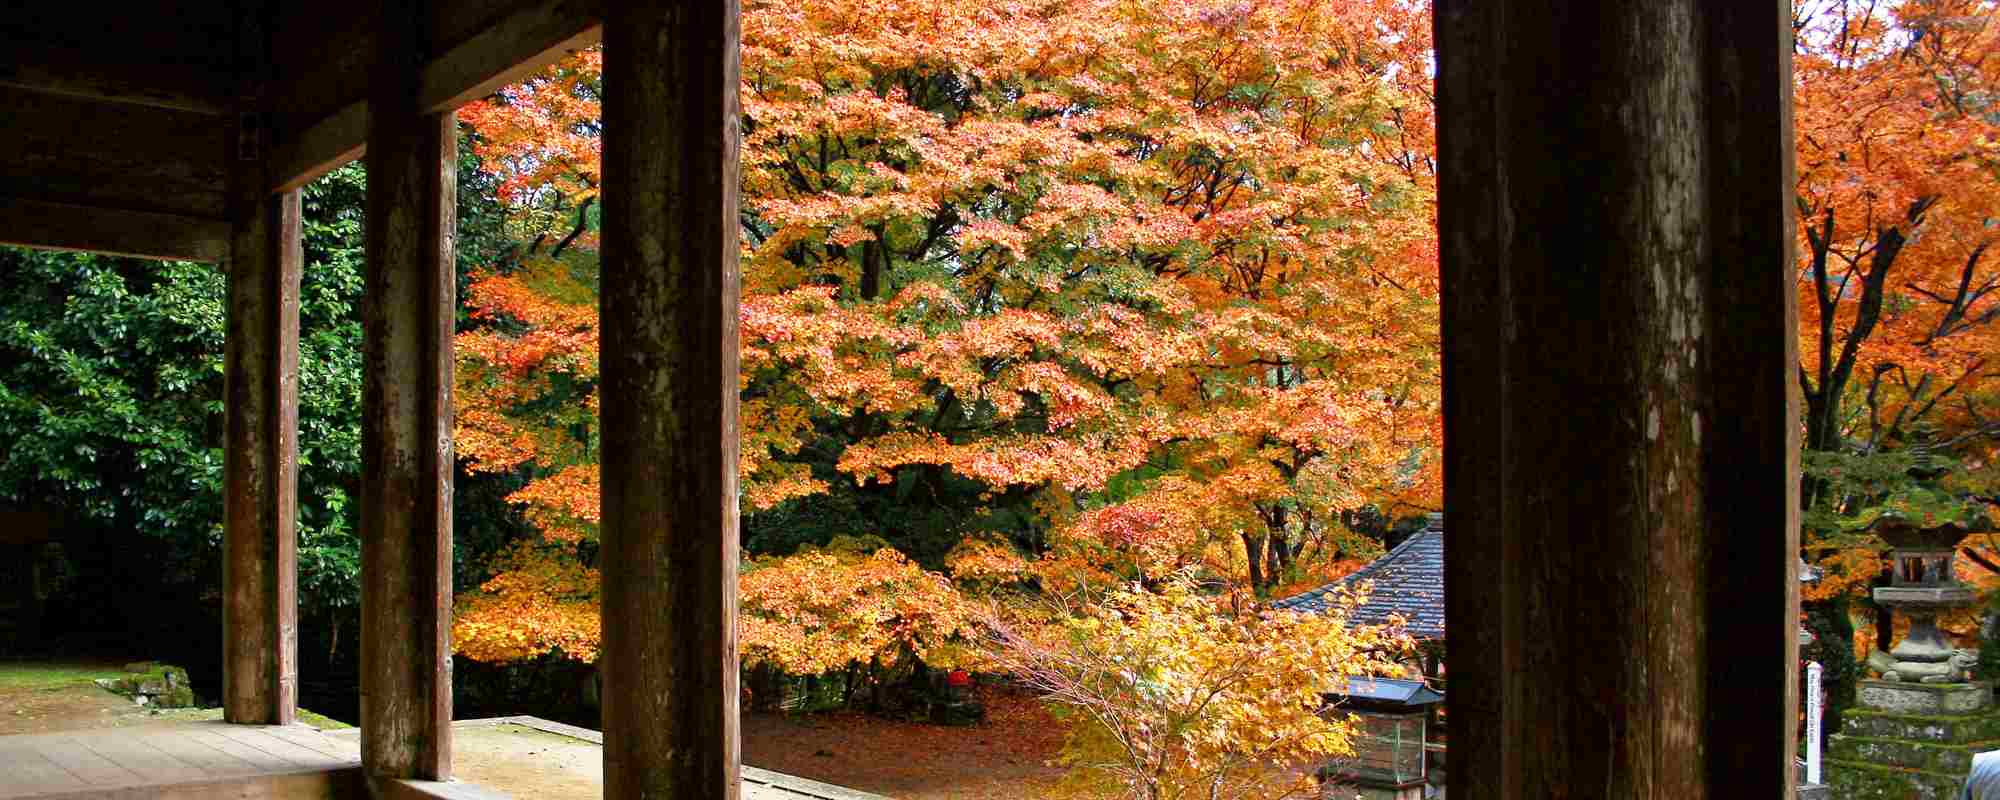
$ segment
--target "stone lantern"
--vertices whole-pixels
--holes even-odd
[[[1353,742],[1354,756],[1320,770],[1324,798],[1374,800],[1421,800],[1426,782],[1426,726],[1430,707],[1443,701],[1444,696],[1419,680],[1353,677],[1346,680],[1345,692],[1328,696],[1340,711],[1351,712],[1358,732]]]
[[[1955,522],[1921,528],[1899,517],[1884,516],[1871,530],[1891,546],[1892,585],[1873,589],[1874,601],[1909,617],[1911,624],[1907,635],[1886,654],[1872,654],[1869,665],[1882,673],[1882,680],[1938,684],[1964,682],[1973,663],[1957,651],[1936,624],[1938,613],[1971,606],[1977,601],[1971,589],[1957,581],[1955,571],[1956,546],[1970,531],[1966,525]]]
[[[1974,652],[1956,648],[1937,625],[1938,614],[1975,605],[1974,592],[1955,578],[1956,545],[1970,533],[1987,529],[1976,504],[1923,484],[1894,498],[1867,528],[1890,546],[1891,585],[1874,588],[1875,602],[1909,618],[1909,632],[1887,652],[1877,650],[1868,657],[1868,667],[1881,677],[1857,682],[1857,705],[1842,711],[1842,732],[1831,737],[1825,775],[1832,796],[1857,800],[1903,800],[1910,797],[1955,797],[1976,753],[2000,749],[2000,713],[1994,710],[1992,682],[1973,680]],[[1911,472],[1921,481],[1933,476]]]

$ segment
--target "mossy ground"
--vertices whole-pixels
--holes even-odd
[[[1873,764],[1828,761],[1825,777],[1826,784],[1832,791],[1832,796],[1844,800],[1955,800],[1963,784],[1964,777],[1889,767]]]
[[[126,674],[120,665],[96,663],[0,662],[0,691],[37,691],[92,684],[95,680],[105,678],[123,678]]]
[[[74,662],[0,662],[0,735],[159,723],[221,720],[221,708],[147,708],[134,705],[127,698],[97,686],[97,679],[164,679],[167,665],[150,664],[144,673],[127,672],[126,664],[78,661]],[[343,729],[352,725],[300,708],[299,722],[323,729]]]

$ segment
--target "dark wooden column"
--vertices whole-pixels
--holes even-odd
[[[426,114],[419,101],[422,5],[386,0],[381,5],[371,86],[368,126],[364,376],[363,396],[361,734],[363,766],[371,776],[444,780],[450,771],[452,554],[452,339],[455,315],[454,248],[456,133],[452,114]]]
[[[739,738],[735,624],[738,541],[738,5],[734,0],[612,3],[605,24],[601,285],[602,505],[603,642],[605,797],[737,799]]]
[[[235,723],[289,724],[295,719],[297,671],[296,621],[297,611],[296,570],[297,380],[301,262],[300,198],[296,191],[265,195],[260,170],[245,168],[232,221],[228,263],[228,299],[225,350],[225,434],[223,604],[223,700],[225,720]]]
[[[1439,0],[1436,6],[1446,421],[1447,580],[1452,729],[1452,794],[1486,798],[1675,798],[1789,796],[1794,739],[1796,630],[1797,486],[1789,98],[1790,10],[1787,1],[1603,3],[1592,0]]]

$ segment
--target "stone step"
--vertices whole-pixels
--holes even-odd
[[[1856,736],[1843,733],[1830,736],[1829,758],[1845,761],[1962,776],[1969,773],[1974,754],[1985,749],[1970,746],[1911,741],[1899,739]]]
[[[1842,715],[1842,734],[1872,738],[1891,738],[1945,744],[2000,743],[2000,712],[1963,715],[1939,715],[1903,714],[1851,707]]]
[[[1844,800],[1957,800],[1965,775],[1896,769],[1875,764],[1846,761],[1829,758],[1825,764],[1824,780],[1832,796]]]

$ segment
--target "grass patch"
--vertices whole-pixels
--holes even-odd
[[[125,677],[122,665],[89,663],[60,663],[30,662],[14,663],[0,662],[0,691],[39,691],[92,685],[96,679]]]
[[[299,722],[324,730],[336,730],[353,728],[353,726],[335,719],[325,716],[301,707],[297,709],[297,716]]]

